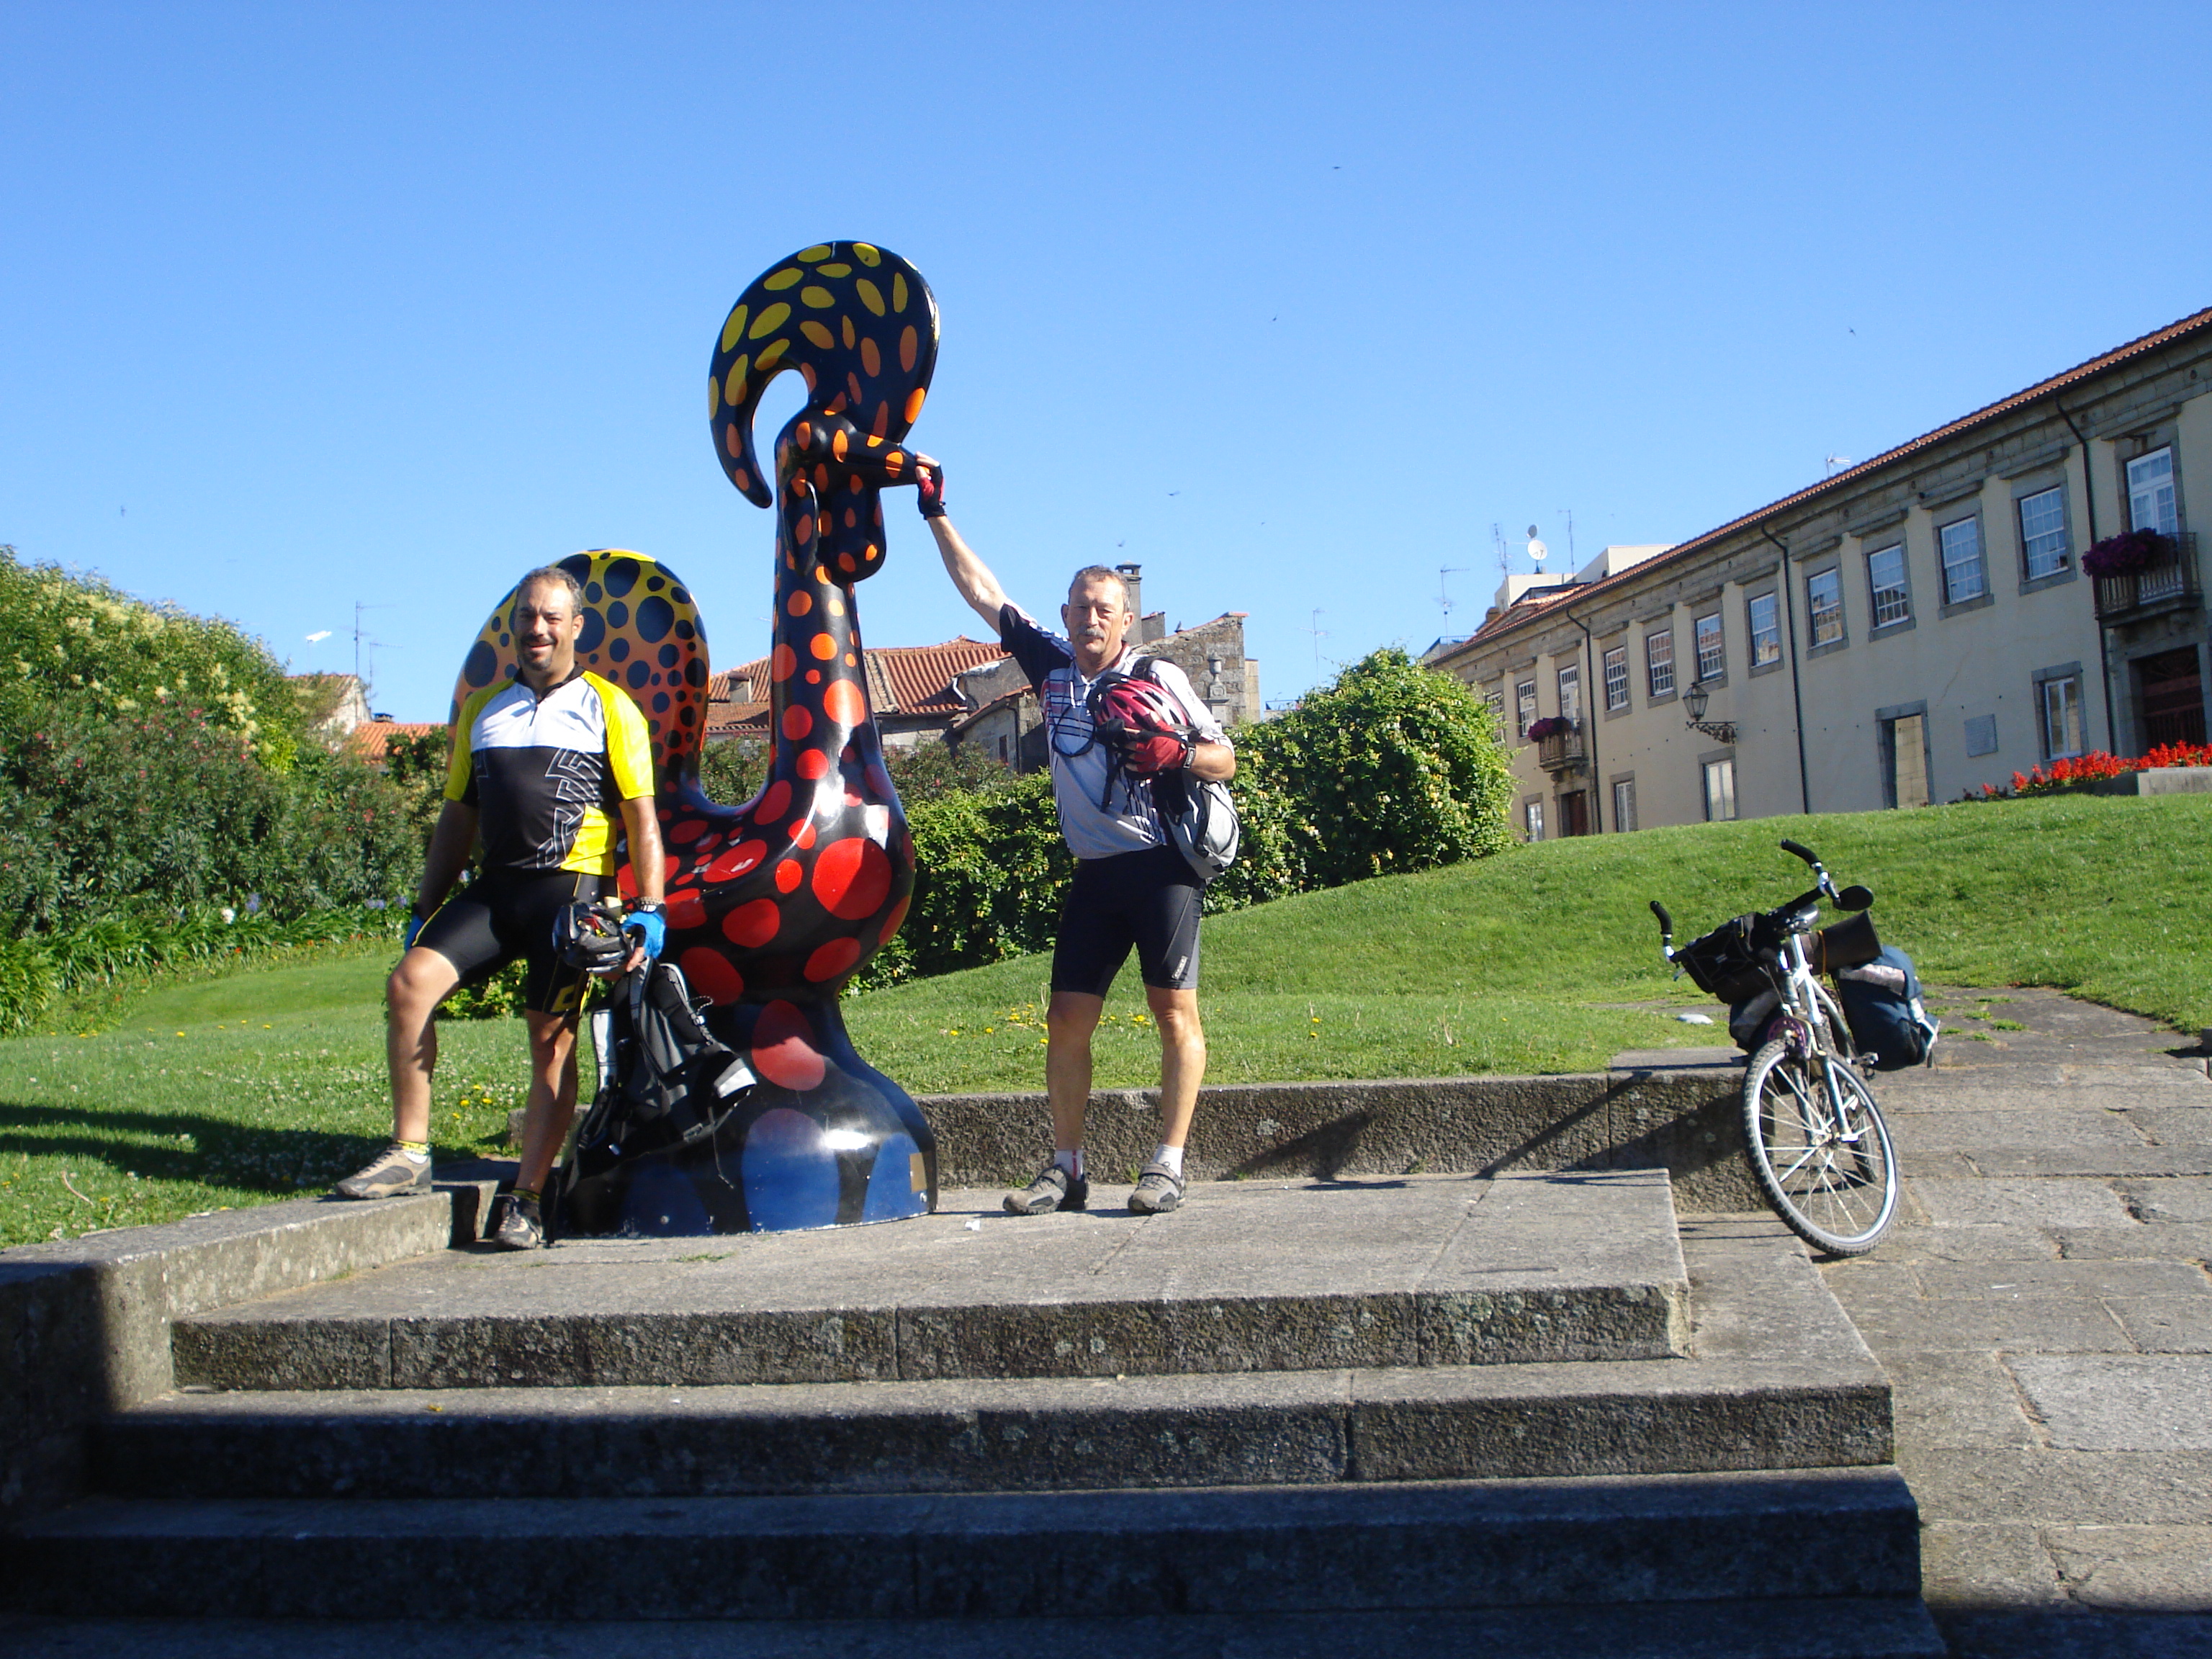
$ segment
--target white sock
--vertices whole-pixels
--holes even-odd
[[[1179,1146],[1172,1147],[1162,1144],[1157,1146],[1150,1161],[1153,1164],[1164,1167],[1179,1179],[1182,1176],[1183,1148]]]
[[[1056,1151],[1054,1156],[1054,1164],[1079,1180],[1085,1177],[1085,1160],[1081,1148],[1071,1151]]]

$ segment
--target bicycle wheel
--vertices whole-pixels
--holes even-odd
[[[1748,1155],[1759,1184],[1780,1218],[1806,1242],[1833,1255],[1856,1255],[1871,1249],[1891,1223],[1899,1188],[1892,1143],[1880,1110],[1865,1084],[1848,1065],[1826,1055],[1800,1058],[1779,1038],[1760,1048],[1750,1063],[1743,1089],[1744,1121]],[[1844,1100],[1840,1122],[1821,1079],[1821,1067],[1832,1068]]]

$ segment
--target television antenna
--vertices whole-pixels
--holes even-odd
[[[1824,477],[1829,477],[1840,471],[1848,469],[1855,464],[1851,458],[1833,454],[1824,456]]]
[[[1313,635],[1315,674],[1317,680],[1321,672],[1321,659],[1319,653],[1319,645],[1322,639],[1327,637],[1328,631],[1319,628],[1318,618],[1324,613],[1322,609],[1316,608],[1311,611],[1312,625],[1306,630]]]
[[[1566,520],[1570,554],[1570,564],[1573,566],[1577,559],[1571,509],[1561,508]]]
[[[1463,567],[1447,567],[1439,568],[1440,587],[1439,602],[1447,622],[1453,607],[1453,602],[1449,594],[1445,579],[1451,574],[1465,574],[1470,568]]]
[[[1492,533],[1502,577],[1510,577],[1510,557],[1506,544],[1498,524],[1493,521]]]
[[[356,601],[354,606],[355,615],[353,634],[356,678],[362,685],[364,699],[368,694],[370,681],[364,671],[364,646],[371,652],[384,643],[367,635],[363,624],[363,613],[368,610],[401,608],[397,603],[369,604]],[[373,654],[365,659],[373,669]]]
[[[1539,538],[1537,526],[1532,523],[1528,528],[1527,552],[1537,573],[1540,574],[1543,561],[1547,557],[1549,550],[1544,542]]]

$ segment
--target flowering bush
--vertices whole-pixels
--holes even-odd
[[[2112,577],[2135,574],[2161,565],[2171,557],[2174,545],[2171,538],[2153,530],[2130,530],[2097,542],[2082,556],[2082,568],[2094,577]]]
[[[1572,729],[1572,721],[1565,717],[1555,715],[1540,718],[1528,725],[1526,734],[1528,740],[1536,741],[1565,734]]]
[[[2000,799],[2060,793],[2130,773],[2166,768],[2212,765],[2212,745],[2179,743],[2158,745],[2140,757],[2127,759],[2102,751],[2055,760],[2026,773],[2014,772],[2009,789],[1993,785],[1982,785],[1981,799]]]

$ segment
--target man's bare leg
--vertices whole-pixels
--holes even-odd
[[[437,1006],[459,982],[459,969],[441,953],[421,945],[406,951],[387,981],[387,1058],[394,1115],[394,1139],[424,1143],[429,1139],[431,1081],[439,1051],[434,1018]]]
[[[517,1188],[541,1194],[574,1118],[578,1086],[575,1026],[571,1017],[526,1011],[531,1058],[531,1085],[526,1100],[523,1142]]]
[[[1194,989],[1165,989],[1147,986],[1146,994],[1162,1041],[1161,1145],[1180,1150],[1187,1141],[1206,1067],[1206,1048]]]
[[[1046,1069],[1048,1100],[1053,1118],[1056,1152],[1073,1152],[1081,1147],[1085,1115],[1093,1078],[1092,1036],[1103,1014],[1104,998],[1086,994],[1055,990],[1050,997],[1047,1013],[1048,1042]]]

